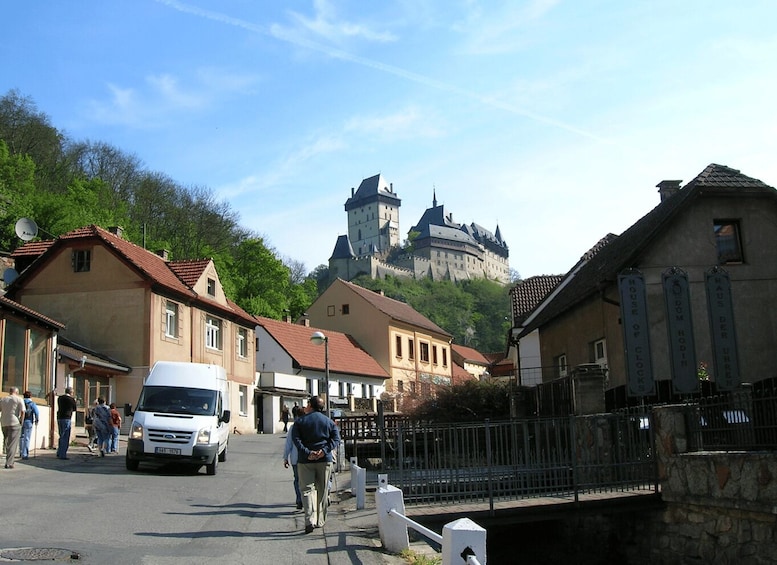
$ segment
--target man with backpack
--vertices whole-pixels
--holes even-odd
[[[32,400],[30,391],[24,391],[25,416],[22,427],[22,432],[20,444],[20,453],[23,460],[29,459],[29,449],[33,426],[37,426],[39,421],[39,412],[36,403]]]

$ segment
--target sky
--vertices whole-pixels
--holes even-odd
[[[629,0],[387,0],[379,3],[360,0],[39,0],[6,4],[1,38],[0,96],[15,88],[72,139],[105,142],[139,158],[146,169],[163,173],[183,186],[206,187],[239,214],[239,225],[259,235],[284,258],[303,262],[309,271],[328,262],[338,236],[347,233],[345,202],[363,179],[381,173],[401,199],[400,230],[403,239],[436,197],[455,221],[500,231],[510,250],[510,267],[524,277],[566,273],[603,235],[621,233],[660,202],[656,186],[662,179],[690,181],[711,163],[723,164],[777,187],[777,3],[772,0]]]

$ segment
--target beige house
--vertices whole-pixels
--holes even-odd
[[[712,164],[681,189],[680,180],[659,182],[660,204],[620,235],[608,237],[598,249],[575,267],[542,304],[540,310],[520,323],[518,338],[522,341],[538,330],[542,382],[566,375],[579,366],[597,365],[606,371],[606,387],[613,393],[629,384],[622,308],[618,280],[623,273],[638,272],[644,280],[650,360],[657,393],[676,388],[677,361],[673,367],[672,338],[667,320],[678,318],[674,310],[669,318],[664,285],[666,277],[679,272],[687,274],[689,323],[693,330],[693,340],[683,344],[687,358],[699,380],[720,378],[715,374],[714,325],[706,284],[716,273],[725,272],[730,280],[730,293],[734,316],[728,334],[737,336],[738,377],[744,384],[775,376],[777,322],[777,189],[726,166]],[[686,331],[683,340],[692,336]]]
[[[60,352],[60,361],[67,361],[70,369],[56,384],[56,392],[61,394],[65,386],[74,386],[80,409],[75,425],[83,423],[83,410],[98,394],[121,406],[125,403],[135,404],[145,378],[156,361],[163,360],[214,363],[225,367],[231,384],[232,425],[241,430],[254,430],[255,418],[252,402],[255,377],[254,337],[255,319],[227,298],[220,283],[213,261],[209,259],[169,261],[164,253],[152,253],[122,238],[120,228],[109,230],[92,225],[69,232],[51,241],[29,243],[13,253],[20,275],[6,290],[19,303],[65,323],[66,327],[61,333],[74,347]],[[71,350],[99,351],[103,359],[112,359],[115,366],[132,368],[128,373],[98,371],[95,363],[78,363]]]
[[[481,353],[475,349],[470,347],[456,344],[451,344],[452,357],[455,364],[461,367],[468,373],[479,380],[490,376],[488,370],[491,362]]]
[[[438,386],[451,386],[453,360],[450,349],[451,335],[406,304],[337,278],[328,288],[308,309],[308,315],[311,325],[321,328],[335,330],[352,336],[388,374],[383,400],[393,401],[395,409],[409,409],[417,399],[432,396]]]

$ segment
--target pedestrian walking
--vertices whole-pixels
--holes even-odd
[[[25,413],[25,406],[23,400],[18,396],[19,390],[17,387],[10,387],[8,395],[0,399],[0,425],[4,439],[4,448],[6,457],[5,468],[10,469],[14,468],[14,462],[19,446],[19,440],[21,435],[22,425]]]
[[[284,426],[283,431],[285,434],[288,430],[288,425],[290,417],[289,412],[289,408],[285,405],[283,405],[281,413],[281,422],[282,420]]]
[[[118,453],[119,440],[121,423],[122,421],[121,416],[116,407],[116,403],[110,403],[110,410],[112,427],[111,431],[110,452],[113,453]]]
[[[333,455],[340,442],[340,435],[337,426],[323,411],[325,406],[322,398],[316,396],[310,398],[304,410],[305,414],[292,428],[293,441],[298,451],[298,461],[299,481],[302,492],[305,515],[305,533],[311,533],[315,527],[323,527],[326,521],[328,502],[328,486],[332,468]]]
[[[106,452],[110,450],[110,444],[113,426],[109,407],[105,405],[105,398],[99,397],[97,406],[94,412],[94,426],[97,436],[98,445],[101,457],[105,456]]]
[[[299,482],[298,463],[298,452],[293,440],[292,433],[288,433],[286,437],[283,458],[283,463],[285,468],[292,467],[293,475],[293,485],[295,493],[296,508],[299,510],[303,508],[302,499]],[[299,407],[296,404],[292,409],[292,414],[294,421],[292,424],[292,429],[301,416]]]
[[[58,448],[56,454],[57,458],[65,460],[68,459],[67,454],[70,442],[71,430],[72,423],[71,422],[73,413],[77,410],[77,404],[73,395],[73,391],[72,387],[66,387],[64,395],[58,397],[58,410],[56,414],[59,436]]]
[[[25,391],[23,401],[25,405],[25,415],[22,427],[22,431],[20,445],[20,451],[21,459],[25,460],[29,459],[29,450],[33,427],[38,425],[39,419],[39,411],[36,403],[32,400],[30,391]]]

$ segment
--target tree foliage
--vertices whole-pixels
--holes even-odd
[[[436,397],[427,399],[418,405],[411,415],[417,419],[429,421],[436,423],[448,423],[482,421],[488,419],[495,421],[509,419],[510,415],[509,385],[491,380],[480,381],[476,380],[470,380],[459,385],[439,388]]]
[[[510,301],[508,288],[488,279],[476,279],[455,283],[448,281],[434,281],[428,278],[418,280],[390,277],[383,279],[371,279],[367,277],[361,277],[352,282],[371,290],[382,291],[387,296],[406,303],[448,332],[452,334],[454,343],[466,345],[482,352],[499,352],[505,350],[507,333],[510,327]]]

